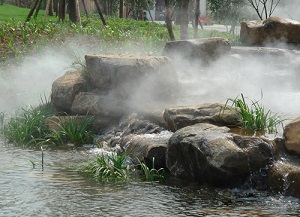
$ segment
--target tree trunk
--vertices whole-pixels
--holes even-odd
[[[34,4],[33,4],[29,13],[25,21],[25,22],[29,22],[31,18],[32,14],[33,15],[35,8],[36,8],[39,1],[40,0],[35,0]]]
[[[3,5],[5,0],[1,0],[0,3],[2,5]]]
[[[175,38],[172,26],[171,13],[170,2],[169,0],[165,0],[166,14],[166,21],[165,19],[167,29],[168,29],[169,36],[171,41],[175,41]]]
[[[188,12],[189,0],[182,0],[181,12],[180,25],[180,38],[183,40],[188,39],[188,29],[189,19]]]
[[[82,3],[84,8],[85,14],[87,18],[89,17],[88,14],[87,8],[86,7],[85,0],[82,0]]]
[[[195,18],[194,25],[194,38],[198,38],[198,29],[200,14],[200,0],[196,0],[195,9],[195,16],[194,20]]]
[[[44,19],[45,22],[47,16],[48,15],[51,2],[51,0],[47,0],[46,9],[45,8]]]
[[[124,18],[124,4],[123,0],[120,0],[119,5],[119,18]]]
[[[80,24],[81,25],[80,13],[79,9],[79,5],[78,0],[69,0],[69,5],[68,3],[69,11],[69,18],[71,22]]]
[[[39,0],[35,13],[34,16],[35,19],[37,17],[41,6],[41,4],[43,0]]]
[[[104,26],[107,26],[106,22],[101,10],[98,0],[95,0],[95,4],[99,15],[102,22]]]
[[[53,7],[54,3],[53,0],[50,0],[49,13],[48,12],[49,16],[53,16]]]
[[[66,0],[60,0],[59,5],[59,20],[62,20],[63,23],[65,19],[66,5]]]

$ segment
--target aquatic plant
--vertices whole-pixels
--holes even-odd
[[[45,124],[45,119],[53,114],[53,108],[50,102],[45,98],[41,98],[39,107],[34,108],[32,107],[22,108],[16,111],[9,119],[7,123],[3,123],[3,127],[1,130],[1,132],[4,137],[9,143],[13,143],[17,145],[21,145],[24,146],[29,145],[36,146],[42,138],[44,138],[48,133],[48,128]],[[3,115],[2,120],[5,119]]]
[[[231,98],[227,99],[227,100],[225,104],[225,108],[231,101],[233,107],[241,114],[240,117],[239,122],[242,128],[248,131],[254,132],[255,131],[260,131],[264,132],[266,131],[269,133],[277,133],[277,128],[280,124],[283,128],[283,121],[284,121],[277,113],[273,113],[269,110],[266,110],[263,105],[259,101],[255,100],[251,100],[250,107],[247,103],[243,94],[239,94],[236,98],[232,99]]]
[[[154,164],[155,159],[153,156],[152,163],[152,168],[149,168],[144,161],[139,161],[139,165],[143,174],[145,175],[145,180],[150,182],[155,181],[157,181],[162,182],[164,179],[164,170],[163,168],[157,169],[159,170],[155,169]]]
[[[84,116],[83,119],[79,120],[77,116],[71,116],[67,115],[65,116],[57,117],[53,120],[51,121],[56,127],[52,129],[50,129],[50,131],[46,138],[47,143],[50,142],[50,143],[59,144],[65,144],[69,142],[70,142],[76,145],[79,145],[93,142],[93,133],[91,129],[91,125],[94,120],[94,116]]]
[[[35,145],[38,140],[46,135],[48,131],[48,129],[45,124],[45,119],[49,114],[45,110],[41,110],[30,107],[28,108],[23,108],[15,113],[13,117],[12,116],[6,125],[5,123],[3,128],[2,133],[4,137],[8,142],[13,143],[17,145]]]
[[[111,182],[122,181],[120,182],[128,181],[129,176],[128,176],[131,169],[132,169],[128,164],[128,157],[125,152],[121,154],[115,153],[108,153],[106,154],[102,153],[102,154],[98,156],[94,159],[93,160],[89,160],[80,164],[77,169],[80,172],[92,177],[98,181],[103,182]]]

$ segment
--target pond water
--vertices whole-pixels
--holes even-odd
[[[70,169],[70,166],[92,154],[87,149],[76,150],[72,148],[65,150],[44,150],[44,171],[41,167],[41,150],[23,149],[0,142],[0,216],[300,216],[300,201],[296,198],[252,190],[232,189],[215,189],[193,183],[180,182],[173,178],[169,178],[164,184],[143,182],[137,179],[127,183],[102,184],[85,177]],[[31,161],[36,163],[34,169]]]

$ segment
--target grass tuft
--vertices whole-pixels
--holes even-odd
[[[260,132],[265,133],[263,132],[272,133],[276,133],[278,132],[278,128],[279,124],[283,129],[283,121],[284,121],[277,113],[273,113],[269,110],[266,110],[260,101],[254,100],[250,100],[250,107],[247,103],[243,94],[239,94],[236,98],[232,99],[231,98],[227,99],[226,103],[225,104],[225,108],[227,107],[228,103],[232,102],[232,107],[233,107],[238,110],[238,111],[241,115],[240,116],[239,122],[242,128],[247,131],[252,132]]]
[[[128,176],[131,169],[127,162],[128,162],[128,157],[125,153],[121,154],[113,153],[109,154],[105,154],[101,153],[103,154],[98,156],[93,160],[89,160],[91,161],[84,162],[79,165],[77,170],[87,175],[92,177],[96,180],[102,182],[124,182],[128,181],[129,176]]]
[[[154,164],[155,158],[153,158],[152,161],[152,168],[150,168],[145,164],[147,163],[143,162],[139,161],[139,162],[141,169],[142,172],[145,176],[145,180],[150,182],[155,181],[157,181],[162,182],[164,179],[164,170],[165,169],[161,168],[157,170],[156,168],[155,170]]]

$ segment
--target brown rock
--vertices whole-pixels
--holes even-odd
[[[55,109],[60,112],[68,112],[72,109],[71,108],[75,95],[81,91],[85,91],[87,86],[87,82],[82,73],[77,71],[75,72],[68,72],[64,75],[53,82],[52,86],[51,101],[52,102]]]
[[[213,124],[219,126],[237,126],[238,124],[237,117],[238,119],[238,113],[234,110],[228,107],[224,110],[222,109],[226,106],[224,104],[216,103],[205,103],[205,104],[186,106],[179,106],[171,107],[166,109],[163,116],[166,123],[168,129],[174,132],[179,129],[188,126],[199,123],[208,123]]]
[[[293,154],[300,155],[300,117],[298,117],[286,125],[284,129],[285,146],[286,150]]]
[[[154,166],[158,169],[166,167],[165,162],[165,157],[167,146],[168,141],[172,134],[166,131],[164,131],[159,134],[148,134],[138,135],[132,134],[125,136],[122,142],[122,146],[126,152],[126,153],[130,155],[135,163],[140,163],[137,161],[142,161],[144,160],[149,167],[152,168],[152,162],[154,157]]]
[[[276,17],[271,17],[263,21],[253,20],[255,21],[247,21],[241,22],[240,40],[243,44],[250,45],[257,45],[264,46],[268,44],[268,43],[281,42],[292,44],[300,44],[300,22],[295,21],[293,20]]]

